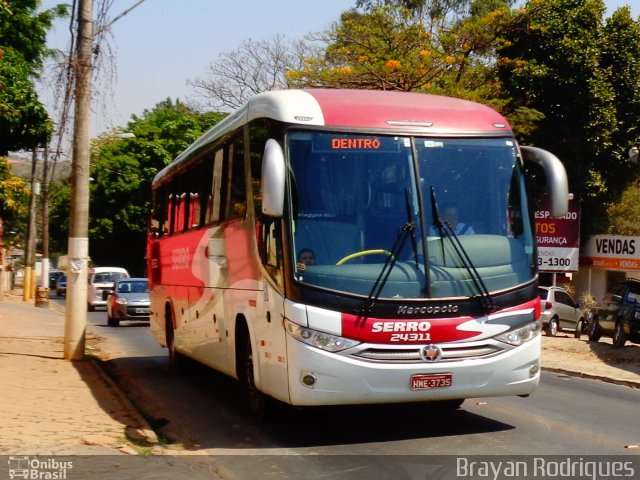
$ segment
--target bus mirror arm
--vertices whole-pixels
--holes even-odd
[[[555,155],[545,150],[536,147],[526,146],[521,146],[520,148],[525,161],[535,163],[541,166],[544,170],[549,191],[549,198],[550,212],[552,217],[563,217],[568,211],[569,194],[567,174],[563,164]]]
[[[279,143],[273,139],[268,139],[265,145],[264,153],[262,161],[262,213],[272,217],[282,217],[284,208],[285,178],[285,162],[283,150]]]

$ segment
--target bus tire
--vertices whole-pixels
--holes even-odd
[[[257,388],[255,383],[254,368],[254,356],[249,334],[247,333],[237,340],[240,346],[237,359],[237,370],[242,392],[243,400],[247,407],[254,415],[260,419],[264,419],[267,415],[269,410],[269,398]]]
[[[175,335],[171,307],[167,306],[165,314],[165,339],[168,352],[170,370],[176,373],[180,370],[181,364],[181,354],[176,350],[175,343]]]

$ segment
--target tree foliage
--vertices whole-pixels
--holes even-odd
[[[32,81],[29,77],[30,73],[30,67],[23,57],[13,49],[0,47],[0,155],[7,155],[9,151],[27,149],[46,144],[50,135],[52,127],[46,110],[39,100]]]
[[[309,48],[304,42],[294,41],[287,41],[284,36],[278,35],[270,40],[246,40],[235,51],[222,53],[217,61],[210,64],[207,77],[194,80],[189,83],[206,99],[207,105],[219,109],[235,109],[243,105],[251,97],[261,92],[279,89],[290,88],[285,72],[299,67],[301,59]]]
[[[552,152],[562,159],[569,174],[570,188],[583,203],[583,213],[586,217],[585,233],[604,229],[598,222],[606,218],[605,209],[607,202],[614,201],[624,188],[631,172],[630,162],[623,153],[632,144],[637,127],[630,127],[639,114],[637,97],[640,92],[637,76],[625,77],[638,67],[639,38],[638,23],[632,20],[628,9],[619,9],[609,21],[604,19],[605,7],[602,0],[531,0],[526,4],[513,29],[506,33],[499,54],[499,73],[505,97],[510,99],[512,107],[524,107],[543,113],[545,121],[527,135],[526,140]]]
[[[49,139],[51,132],[51,124],[45,109],[38,99],[33,82],[41,69],[43,60],[48,52],[46,45],[46,33],[55,18],[65,14],[68,7],[61,5],[43,12],[37,12],[41,0],[3,0],[0,4],[0,154],[5,154],[12,150],[26,149],[44,145]]]
[[[0,218],[6,221],[13,222],[14,219],[19,219],[26,215],[26,210],[27,200],[30,190],[25,181],[21,178],[13,174],[10,166],[5,157],[0,157]]]
[[[607,210],[609,221],[608,233],[618,235],[640,236],[640,180],[635,180],[625,190],[620,197],[619,201],[609,206]]]
[[[305,67],[301,70],[287,72],[290,82],[301,87],[358,88],[425,92],[450,95],[489,102],[497,99],[492,57],[496,40],[508,19],[508,0],[477,0],[472,2],[463,0],[446,2],[362,2],[365,11],[353,10],[342,13],[341,20],[327,32],[311,38],[327,45],[314,57],[305,59]]]
[[[144,271],[144,260],[145,236],[151,193],[151,182],[156,173],[167,165],[181,152],[209,128],[223,118],[223,114],[213,113],[201,114],[179,102],[167,100],[160,103],[152,110],[147,110],[139,117],[134,115],[124,131],[135,134],[135,138],[119,138],[118,131],[107,133],[94,140],[91,151],[91,197],[89,230],[91,259],[98,264],[118,263],[141,275]],[[70,188],[66,185],[58,188],[53,196],[52,209],[58,217],[67,218]],[[61,229],[56,226],[53,236],[59,239],[66,238],[66,226],[63,222]]]

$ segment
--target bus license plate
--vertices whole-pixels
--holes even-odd
[[[418,374],[411,376],[410,383],[411,390],[421,390],[450,387],[452,384],[452,373],[443,373],[441,374]]]

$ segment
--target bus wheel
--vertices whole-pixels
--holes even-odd
[[[165,336],[166,344],[168,352],[169,360],[169,365],[171,369],[175,372],[179,371],[180,363],[180,354],[176,351],[175,344],[174,328],[173,325],[171,310],[167,309],[166,315],[165,326]]]
[[[243,357],[239,360],[243,362],[239,369],[240,379],[244,400],[249,408],[258,418],[262,419],[266,417],[269,409],[269,398],[258,389],[255,384],[253,356],[252,347],[249,335],[247,335],[244,345]]]

